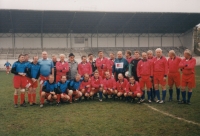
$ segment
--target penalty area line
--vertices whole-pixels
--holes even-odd
[[[173,115],[163,111],[157,109],[149,105],[144,103],[144,105],[145,105],[151,109],[158,112],[170,117],[176,119],[186,122],[192,124],[200,126],[200,123],[197,123],[193,121],[187,120],[183,118],[177,117]]]

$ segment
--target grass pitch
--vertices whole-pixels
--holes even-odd
[[[39,108],[39,105],[33,106],[14,108],[13,101],[13,92],[12,74],[7,75],[5,72],[0,72],[0,135],[5,136],[9,135],[14,136],[18,135],[23,136],[23,135],[34,136],[40,135],[43,136],[49,135],[82,136],[138,136],[143,135],[180,136],[178,135],[187,136],[200,136],[200,91],[199,93],[200,85],[200,67],[196,67],[196,87],[193,91],[191,101],[192,105],[179,105],[175,100],[172,102],[167,102],[164,104],[156,104],[158,103],[145,104],[127,103],[118,100],[114,101],[110,100],[101,102],[94,100],[79,103],[67,104],[63,104],[59,107],[55,106],[45,105],[44,108]],[[151,109],[147,106],[148,105],[161,111],[175,116],[175,118],[170,117]],[[178,117],[194,122],[198,123],[197,125],[176,119]],[[37,92],[37,101],[39,104],[39,96]],[[174,98],[176,98],[175,93],[174,94]],[[168,98],[168,93],[167,95],[166,101]]]

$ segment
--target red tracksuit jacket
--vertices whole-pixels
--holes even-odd
[[[101,77],[99,75],[99,78],[95,79],[94,76],[91,78],[91,86],[95,88],[99,88],[101,84],[102,85],[103,85],[103,81]]]
[[[87,62],[88,63],[82,63],[82,62],[78,64],[78,73],[82,76],[87,73],[87,74],[91,75],[92,73],[92,68],[91,64]]]
[[[181,62],[181,58],[176,56],[174,59],[169,58],[168,61],[168,65],[169,73],[175,73],[179,72],[179,63]]]
[[[140,86],[138,82],[136,80],[134,84],[130,84],[130,82],[127,83],[126,87],[126,91],[127,93],[130,92],[134,92],[132,93],[136,92],[140,92],[141,90],[140,91]]]
[[[99,58],[96,59],[96,66],[99,72],[103,70],[106,71],[109,69],[107,67],[109,66],[109,62],[107,58],[103,57],[102,60]],[[103,64],[104,64],[104,65],[103,66]]]
[[[108,66],[107,64],[107,69],[112,72],[112,68],[114,64],[114,60],[108,59],[108,64],[107,62]]]
[[[164,75],[167,75],[168,73],[167,59],[163,56],[160,57],[162,58],[157,59],[157,57],[153,58],[153,72],[163,72]]]
[[[88,92],[90,92],[91,84],[91,80],[89,80],[86,82],[83,80],[80,85],[80,89],[84,89]],[[85,86],[90,85],[90,87],[87,87]]]
[[[179,68],[183,69],[182,70],[182,73],[186,75],[193,74],[195,73],[196,59],[195,58],[191,58],[188,60],[187,60],[184,58],[179,64]]]
[[[116,87],[116,82],[114,78],[112,78],[106,79],[106,77],[103,81],[103,86],[106,91],[108,88],[113,89],[117,88]]]
[[[59,61],[57,61],[56,66],[56,74],[59,75],[66,75],[66,74],[69,70],[69,66],[68,62],[63,61],[65,62],[63,64]]]
[[[121,81],[120,83],[119,79],[116,83],[116,89],[121,92],[124,92],[126,90],[126,86],[128,82],[126,78],[124,78],[122,83]]]
[[[138,62],[137,69],[137,75],[138,77],[145,76],[153,76],[153,66],[151,60],[141,60]]]

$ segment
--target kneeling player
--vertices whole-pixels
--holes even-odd
[[[6,72],[8,75],[10,71],[10,67],[11,65],[8,61],[3,65],[6,66]]]
[[[41,98],[41,103],[40,107],[42,108],[44,103],[44,100],[47,99],[49,101],[57,100],[57,96],[56,94],[57,90],[57,86],[55,82],[54,81],[54,76],[52,75],[50,75],[48,80],[44,82],[42,89]]]
[[[126,86],[128,82],[126,78],[124,78],[123,74],[119,73],[121,74],[118,74],[118,81],[116,83],[116,90],[114,92],[114,96],[113,97],[115,101],[115,96],[119,97],[123,97],[126,89]]]
[[[181,84],[182,101],[178,104],[191,104],[190,101],[190,99],[192,95],[192,89],[196,86],[195,81],[195,73],[196,59],[192,57],[191,51],[187,49],[184,52],[184,56],[185,58],[180,62],[179,66],[182,70],[182,80]],[[186,102],[186,99],[186,87],[188,87],[188,98]]]
[[[133,76],[129,77],[129,83],[127,83],[126,88],[126,93],[123,95],[127,98],[130,98],[128,97],[135,99],[135,98],[139,98],[138,101],[138,103],[142,103],[140,101],[140,99],[143,94],[144,93],[140,90],[140,86],[138,82],[136,81],[135,80]]]
[[[68,93],[71,94],[73,93],[71,89],[69,92],[68,88],[70,81],[68,80],[67,79],[65,75],[63,75],[62,77],[61,75],[61,80],[57,83],[57,87],[60,93],[61,94],[57,94],[57,105],[61,104],[60,103],[60,99],[62,102],[65,102],[70,100],[70,95],[69,97]]]
[[[102,95],[103,89],[103,85],[102,81],[103,83],[101,76],[100,78],[99,73],[100,72],[96,71],[95,70],[94,75],[91,79],[91,89],[90,96],[95,96],[93,95],[99,92],[99,101],[102,101]]]
[[[81,82],[81,77],[78,73],[75,77],[75,79],[71,81],[70,82],[68,95],[70,96],[70,103],[72,103],[72,99],[75,100],[77,100],[82,97],[82,94],[79,90]],[[72,92],[74,93],[69,93]]]
[[[105,72],[105,79],[103,81],[103,94],[105,95],[106,99],[108,99],[108,95],[110,95],[114,94],[114,90],[116,89],[116,83],[115,79],[111,77],[109,72],[107,72],[109,71]]]
[[[78,90],[80,90],[82,94],[85,98],[86,99],[90,97],[90,93],[91,89],[90,91],[91,87],[91,80],[89,78],[89,74],[84,74],[83,77],[83,81],[81,82],[80,89]]]
[[[21,54],[20,56],[19,54],[18,61],[15,62],[12,67],[11,72],[12,73],[14,74],[13,81],[15,90],[14,95],[14,100],[15,108],[19,107],[18,106],[18,92],[20,91],[21,93],[20,98],[21,96],[20,106],[26,107],[25,103],[24,105],[25,92],[25,88],[27,84],[26,75],[26,66],[27,66],[24,61],[24,56]]]

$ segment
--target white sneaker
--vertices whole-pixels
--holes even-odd
[[[160,101],[161,100],[157,100],[156,103],[159,103]]]
[[[42,105],[41,103],[40,108],[43,108],[43,104]]]
[[[145,101],[145,99],[141,99],[140,101],[141,103]]]
[[[151,103],[151,100],[148,100],[149,103]]]
[[[102,102],[102,99],[99,99],[100,102]]]
[[[158,103],[163,104],[165,102],[162,100]]]

